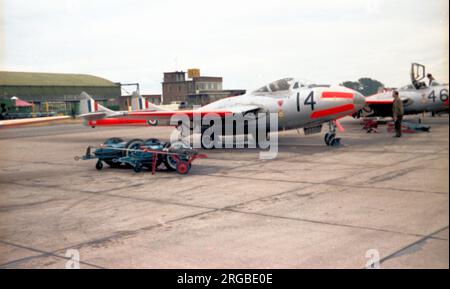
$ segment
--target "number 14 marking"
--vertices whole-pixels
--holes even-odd
[[[311,91],[305,100],[303,104],[306,105],[304,106],[310,105],[311,109],[311,111],[315,110],[315,107],[316,103],[314,100],[314,91]],[[301,111],[300,93],[298,91],[297,96],[297,111]]]

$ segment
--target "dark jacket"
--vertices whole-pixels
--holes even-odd
[[[394,98],[393,105],[393,116],[396,117],[402,117],[404,113],[403,103],[401,99],[398,97],[399,98]]]

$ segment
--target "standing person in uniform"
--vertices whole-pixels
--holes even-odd
[[[393,119],[395,123],[396,138],[397,137],[401,137],[402,134],[401,129],[401,125],[403,117],[404,112],[403,103],[399,96],[399,92],[397,91],[393,91],[393,99],[394,97],[393,106]]]

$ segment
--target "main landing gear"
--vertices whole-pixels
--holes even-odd
[[[329,146],[336,147],[340,145],[340,142],[341,138],[336,138],[336,126],[337,128],[335,121],[330,121],[329,124],[330,131],[325,134],[324,140],[327,146]]]

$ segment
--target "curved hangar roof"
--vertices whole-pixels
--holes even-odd
[[[86,86],[91,87],[95,86],[106,87],[117,86],[117,84],[103,78],[91,75],[81,74],[71,74],[49,73],[25,72],[18,72],[0,71],[0,86],[73,86]]]
[[[120,97],[121,93],[120,84],[112,82],[103,78],[95,76],[83,74],[35,73],[37,72],[18,72],[0,71],[0,98],[16,96],[23,100],[36,102],[49,101],[57,102],[66,101],[76,101],[80,100],[80,92],[85,91],[98,100],[103,100]]]

